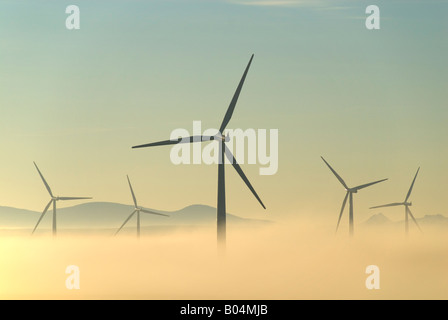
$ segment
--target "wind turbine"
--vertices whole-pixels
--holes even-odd
[[[408,202],[415,182],[420,169],[420,167],[419,167],[415,175],[407,194],[405,199],[404,202],[386,204],[384,205],[375,206],[370,208],[371,209],[386,207],[401,206],[402,204],[405,208],[405,231],[406,235],[408,235],[409,229],[409,221],[408,217],[410,216],[420,231],[422,232],[422,231],[408,206],[412,206],[412,202]]]
[[[136,212],[137,214],[137,237],[140,238],[140,212],[144,212],[144,213],[157,215],[166,216],[168,217],[168,215],[163,214],[150,211],[139,206],[138,206],[136,198],[130,181],[128,175],[127,177],[128,183],[129,185],[133,200],[134,204],[134,210],[128,217],[117,231],[115,234],[116,235],[132,217]]]
[[[40,217],[32,232],[33,235],[34,233],[42,219],[46,213],[52,203],[53,205],[53,217],[52,230],[53,236],[56,236],[57,231],[56,226],[56,202],[60,200],[74,200],[89,199],[93,199],[90,197],[66,197],[54,196],[48,184],[39,169],[35,162],[33,162],[45,186],[51,197],[50,201],[45,208]]]
[[[230,140],[228,136],[224,135],[224,131],[229,122],[230,121],[250,66],[254,56],[253,53],[235,92],[222,122],[217,135],[213,136],[192,136],[175,140],[167,140],[141,145],[131,147],[134,148],[140,148],[167,145],[171,145],[181,143],[190,143],[215,140],[219,143],[218,180],[217,213],[217,234],[218,244],[222,252],[225,248],[226,234],[226,211],[225,188],[225,174],[224,165],[226,156],[234,168],[251,191],[263,208],[266,209],[263,203],[249,181],[226,144]]]
[[[330,169],[339,181],[344,187],[346,191],[346,194],[344,199],[342,205],[336,229],[336,233],[337,232],[344,209],[348,198],[349,198],[349,233],[352,237],[354,232],[353,217],[353,193],[357,193],[359,190],[389,179],[388,178],[357,186],[353,188],[348,187],[344,181],[329,164],[321,155],[322,159],[325,163]]]

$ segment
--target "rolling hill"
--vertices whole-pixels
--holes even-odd
[[[373,227],[384,228],[388,228],[395,227],[404,228],[405,220],[393,221],[391,220],[381,213],[373,215],[362,224],[363,226],[373,228]],[[448,229],[448,218],[440,214],[436,214],[434,215],[426,215],[420,219],[416,217],[416,221],[422,229],[429,228],[435,228]],[[409,225],[414,227],[415,225],[411,218],[409,218]]]
[[[69,207],[57,209],[57,226],[59,230],[67,229],[92,230],[117,229],[134,210],[134,206],[108,202],[90,202]],[[176,211],[163,211],[152,209],[152,211],[169,215],[169,217],[141,213],[141,227],[180,227],[211,226],[216,224],[216,208],[204,205],[191,205]],[[31,230],[35,225],[41,213],[39,212],[8,207],[0,207],[0,229],[24,229]],[[267,220],[247,219],[228,213],[227,218],[228,224],[249,225],[262,225],[272,222]],[[51,229],[52,211],[50,209],[42,220],[39,229]],[[128,223],[126,227],[135,227],[135,216]]]

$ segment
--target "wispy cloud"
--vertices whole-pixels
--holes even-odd
[[[281,6],[285,7],[298,6],[318,6],[322,5],[322,1],[318,0],[229,0],[229,2],[242,5],[263,6]]]
[[[332,12],[338,13],[341,12],[347,13],[350,10],[356,9],[356,0],[223,0],[236,5],[256,6],[273,7],[306,7],[311,8],[314,10]],[[345,13],[344,18],[348,18]],[[366,19],[363,16],[362,19]],[[357,19],[361,17],[356,17]]]
[[[254,6],[289,7],[299,6],[318,7],[322,7],[334,9],[338,10],[341,9],[346,9],[347,6],[359,3],[359,1],[351,0],[224,0],[232,3],[242,5]],[[397,3],[417,3],[421,2],[421,0],[396,0]],[[447,3],[448,0],[426,0],[426,2],[431,3]],[[370,3],[365,2],[365,6]]]
[[[349,8],[353,7],[354,0],[225,0],[226,1],[238,5],[254,6],[275,7],[307,7],[314,8],[320,10],[345,10]]]

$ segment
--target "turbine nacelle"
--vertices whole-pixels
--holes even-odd
[[[217,135],[210,137],[210,140],[214,140],[228,142],[230,141],[230,137],[227,135],[218,133]]]
[[[358,189],[354,188],[350,189],[346,189],[347,192],[353,193],[357,193],[358,191]]]
[[[406,206],[412,206],[412,202],[404,202],[403,204]]]

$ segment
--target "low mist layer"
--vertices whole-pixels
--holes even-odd
[[[81,235],[64,234],[62,229],[55,240],[49,233],[32,237],[27,233],[0,236],[0,252],[2,259],[0,270],[0,298],[5,299],[357,299],[448,299],[448,236],[445,230],[427,230],[422,234],[412,228],[408,238],[401,229],[379,231],[375,228],[357,228],[354,239],[350,239],[343,227],[337,237],[329,226],[306,221],[292,221],[254,228],[248,227],[228,227],[226,256],[221,258],[217,253],[216,242],[216,232],[215,228],[181,229],[167,233],[150,234],[148,230],[142,230],[142,237],[137,240],[134,230],[130,228],[117,236],[85,234]],[[366,269],[368,265],[377,265],[380,271],[380,290],[367,290],[365,283],[367,278]],[[66,267],[70,265],[77,265],[80,271],[80,290],[66,288]]]

